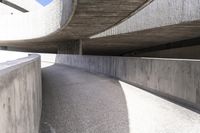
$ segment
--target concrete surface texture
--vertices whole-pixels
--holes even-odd
[[[58,48],[57,53],[60,54],[76,54],[77,55],[82,54],[82,41],[80,40],[73,40],[66,42],[66,44],[59,45]]]
[[[92,56],[66,55],[57,55],[56,59],[56,63],[75,67],[84,69],[91,72],[100,73],[117,78],[130,83],[138,85],[147,90],[155,92],[160,94],[177,101],[182,102],[188,106],[192,106],[200,110],[200,84],[198,79],[200,79],[200,62],[197,60],[189,60],[167,59],[160,59],[142,58],[126,57]]]
[[[17,5],[29,11],[30,12],[40,10],[44,7],[37,1],[39,0],[8,0],[8,1]]]
[[[35,52],[35,51],[42,52],[52,52],[56,53],[59,45],[67,45],[72,40],[82,39],[83,54],[100,55],[125,55],[134,50],[166,44],[173,42],[195,38],[200,36],[200,7],[200,0],[120,0],[109,0],[111,1],[103,0],[95,0],[91,1],[87,0],[64,0],[66,1],[55,0],[44,8],[45,11],[39,11],[32,14],[24,15],[28,17],[20,17],[15,15],[11,16],[3,17],[0,23],[0,27],[5,29],[0,31],[0,40],[11,40],[30,39],[32,40],[10,41],[0,42],[0,46],[18,47],[14,50],[25,50]],[[7,27],[4,25],[10,25]]]
[[[1,9],[0,15],[11,15],[12,13],[17,14],[21,14],[21,12],[8,6],[4,4],[0,3],[0,11]]]
[[[48,38],[55,41],[60,40],[78,39],[87,38],[93,35],[103,31],[118,23],[126,18],[131,14],[134,12],[144,4],[150,0],[147,0],[117,0],[87,0],[74,0],[75,5],[76,3],[76,8],[73,15],[71,19],[67,25],[63,27],[63,29],[51,38]]]
[[[155,0],[139,12],[131,17],[127,20],[109,29],[108,30],[97,35],[92,37],[92,38],[108,36],[126,33],[138,31],[160,27],[171,25],[180,24],[185,22],[189,22],[196,21],[200,19],[200,12],[199,14],[200,8],[199,9],[200,4],[200,0],[164,0],[166,1],[159,0]]]
[[[9,20],[8,23],[2,22],[0,23],[2,26],[7,28],[4,33],[0,34],[0,46],[17,46],[28,50],[31,48],[35,49],[33,51],[41,50],[42,49],[47,52],[50,48],[55,50],[58,42],[65,44],[65,42],[71,39],[79,39],[88,38],[92,35],[99,33],[119,23],[128,17],[133,13],[138,12],[139,8],[145,5],[150,0],[122,0],[109,0],[111,1],[103,0],[95,0],[91,1],[87,0],[66,0],[64,1],[56,0],[47,6],[43,8],[47,10],[42,16],[37,14],[43,13],[43,11],[34,12],[34,18],[32,15],[28,15],[30,20],[29,22],[23,14],[22,18],[18,16],[16,18],[12,16],[12,17],[8,16],[4,19]],[[45,45],[47,49],[43,49],[41,45]],[[50,5],[55,5],[50,10],[49,7]],[[14,37],[13,31],[18,32]],[[49,45],[49,43],[53,44],[53,48]],[[63,7],[61,11],[58,7]],[[8,41],[10,40],[19,40],[17,41]],[[10,26],[4,26],[8,24]],[[52,14],[50,16],[47,14]],[[61,24],[59,23],[61,19]],[[10,22],[15,22],[14,24]],[[51,12],[54,11],[54,13]]]
[[[19,14],[15,14],[15,13],[8,15],[3,15],[1,16],[0,27],[0,38],[1,44],[5,44],[5,42],[9,43],[13,41],[30,39],[39,38],[46,36],[56,31],[62,27],[63,26],[62,24],[64,20],[66,22],[69,18],[72,12],[71,9],[73,6],[71,0],[65,0],[65,3],[60,0],[53,0],[51,3],[44,7],[40,10],[36,10],[31,12]],[[68,6],[63,7],[63,5],[67,2]],[[64,10],[69,12],[63,13],[62,14],[63,11]],[[62,9],[64,8],[71,8],[69,9]],[[65,17],[61,16],[65,14]]]
[[[193,46],[189,47],[185,47],[172,49],[162,50],[150,52],[140,53],[142,54],[137,54],[136,56],[152,57],[163,58],[175,58],[190,59],[200,59],[200,55],[199,50],[200,52],[200,46]]]
[[[82,70],[80,70],[65,66],[56,64],[56,65],[45,68],[42,73],[43,78],[43,109],[40,133],[148,133],[200,133],[200,115],[196,113],[170,102],[123,82],[100,75],[95,75]]]
[[[26,42],[34,42],[47,41],[45,42],[54,41],[62,41],[64,40],[86,38],[103,31],[119,22],[127,17],[141,6],[147,2],[146,0],[132,0],[134,1],[127,0],[123,0],[123,2],[120,0],[102,1],[96,0],[90,1],[78,0],[69,0],[65,1],[59,0],[55,0],[45,7],[46,11],[40,10],[37,15],[35,12],[27,13],[29,17],[28,16],[29,21],[27,20],[27,16],[23,14],[23,19],[18,16],[13,20],[13,16],[6,16],[0,24],[7,28],[4,33],[2,33],[0,40],[4,41],[15,40],[20,40],[33,39],[37,38],[39,39],[26,41]],[[11,36],[13,33],[10,31],[19,31],[16,25],[20,26],[26,24],[27,24],[27,28],[20,27],[22,33],[18,33],[18,37],[13,36],[11,37],[7,37],[8,35]],[[5,18],[7,22],[7,20],[12,20],[11,22],[7,23],[3,23]],[[25,21],[28,21],[27,23],[23,23],[17,19]],[[42,22],[46,24],[44,28],[42,27]],[[57,31],[56,34],[51,34],[50,36],[46,36],[54,32]],[[63,20],[64,17],[65,21],[61,21],[61,25],[59,20]],[[43,14],[43,17],[39,15],[39,14]],[[37,25],[36,21],[41,25]],[[51,13],[53,15],[47,15]],[[27,30],[31,28],[32,30]],[[57,29],[62,28],[59,30]],[[26,32],[29,31],[30,33]],[[54,13],[51,12],[54,11]]]
[[[149,48],[156,46],[163,45],[179,41],[196,38],[200,36],[199,21],[194,21],[196,22],[189,22],[177,25],[173,25],[144,30],[140,31],[111,36],[100,38],[92,39],[88,39],[83,41],[83,49],[85,55],[117,55],[117,56],[121,55],[125,55],[131,53],[136,50],[140,49]]]
[[[2,63],[0,69],[0,115],[1,113],[0,122],[0,132],[3,133],[38,133],[39,129],[39,125],[41,114],[42,102],[41,75],[40,60],[39,56],[33,55],[28,57],[5,63]]]
[[[85,54],[108,55],[123,55],[124,53],[131,52],[131,50],[146,48],[167,43],[172,42],[194,38],[200,36],[199,22],[200,18],[200,1],[198,0],[154,0],[154,1],[134,15],[125,21],[103,32],[92,37],[97,39],[85,40],[83,43],[85,51]]]

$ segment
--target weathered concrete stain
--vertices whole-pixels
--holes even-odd
[[[33,55],[26,58],[21,59],[2,64],[3,67],[0,68],[0,106],[0,115],[1,113],[0,122],[0,132],[3,133],[38,133],[39,129],[39,125],[41,112],[41,108],[42,104],[41,100],[41,75],[40,60],[39,56]]]

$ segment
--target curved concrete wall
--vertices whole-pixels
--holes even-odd
[[[21,40],[34,39],[44,37],[59,30],[68,20],[70,17],[72,13],[73,8],[73,4],[72,0],[53,0],[50,4],[46,6],[39,10],[33,11],[27,13],[23,13],[19,14],[19,13],[15,14],[15,13],[8,15],[3,15],[1,16],[0,27],[0,41],[12,41]]]
[[[5,63],[0,64],[0,120],[0,132],[3,133],[38,133],[41,113],[42,101],[41,78],[40,57],[36,55],[32,55],[28,57]]]
[[[125,21],[99,34],[93,36],[90,38],[94,38],[110,36],[121,34],[128,33],[145,30],[155,28],[161,27],[178,24],[183,24],[187,22],[198,21],[200,20],[200,0],[153,0],[153,2],[151,3],[143,9]]]
[[[91,56],[67,55],[57,55],[56,63],[81,68],[91,72],[102,73],[119,79],[125,81],[157,94],[176,101],[199,110],[200,108],[200,60],[187,60],[157,59],[143,58],[125,57]]]

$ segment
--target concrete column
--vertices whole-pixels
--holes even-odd
[[[6,46],[0,46],[0,50],[7,50],[9,48]]]
[[[71,40],[69,41],[68,41],[62,44],[58,45],[58,52],[56,53],[61,54],[71,54],[82,55],[82,41],[80,40]]]

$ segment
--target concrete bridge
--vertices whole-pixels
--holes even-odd
[[[108,1],[104,0],[54,0],[44,4],[41,0],[36,1],[30,6],[27,0],[1,0],[0,5],[1,14],[0,29],[0,48],[4,50],[49,53],[56,56],[55,60],[41,60],[39,55],[31,55],[25,58],[1,64],[0,69],[0,115],[0,132],[5,133],[115,133],[164,133],[168,132],[183,133],[200,133],[200,59],[199,49],[200,31],[199,27],[200,13],[200,0],[112,0]],[[52,66],[41,69],[41,63],[50,62]]]

